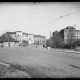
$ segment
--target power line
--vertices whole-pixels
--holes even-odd
[[[44,27],[51,23],[52,23],[60,19],[68,16],[75,13],[80,12],[80,10],[76,11],[75,11],[71,13],[69,13],[65,15],[58,17],[58,18],[51,21],[44,25],[42,26]],[[41,27],[40,28],[41,30]],[[39,29],[39,28],[38,27],[38,29]]]
[[[60,16],[57,18],[51,21],[44,25],[43,26],[41,29],[41,27],[38,27],[38,30],[41,30],[42,28],[47,26],[51,23],[52,23],[60,19],[68,16],[76,13],[80,12],[80,10],[79,10],[72,12],[62,16]]]

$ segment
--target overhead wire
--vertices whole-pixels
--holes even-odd
[[[38,27],[38,30],[41,30],[42,28],[47,26],[51,23],[53,23],[58,20],[65,17],[69,16],[75,13],[80,12],[80,10],[79,10],[72,12],[62,16],[60,16],[57,18],[47,23],[42,26]]]
[[[49,24],[54,22],[60,19],[68,16],[75,13],[80,12],[80,10],[76,11],[75,11],[71,13],[69,13],[65,15],[61,16],[56,19],[53,20],[42,26],[44,27]],[[40,28],[41,30],[41,27]],[[39,28],[38,27],[38,29],[39,29]]]

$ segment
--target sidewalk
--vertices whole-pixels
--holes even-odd
[[[52,47],[51,51],[57,51],[61,52],[72,53],[76,53],[80,54],[80,52],[78,51],[73,50],[69,49],[56,49],[56,50],[53,48]]]

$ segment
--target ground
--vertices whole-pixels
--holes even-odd
[[[71,78],[78,77],[76,78],[80,77],[80,53],[72,52],[70,51],[72,50],[66,50],[58,51],[61,49],[54,50],[56,49],[48,50],[46,48],[38,47],[36,49],[36,46],[30,46],[26,47],[9,47],[11,48],[7,47],[9,48],[3,47],[5,48],[0,48],[0,61],[5,63],[9,63],[10,64],[10,68],[13,69],[15,69],[19,71],[23,71],[21,72],[11,71],[13,72],[7,71],[10,70],[9,68],[3,76],[4,78],[7,74],[7,77],[15,77],[14,73],[15,75],[16,73],[18,74],[17,77],[23,77],[21,76],[25,77],[40,78]]]

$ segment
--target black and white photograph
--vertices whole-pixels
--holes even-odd
[[[80,78],[80,2],[0,2],[0,78]]]

